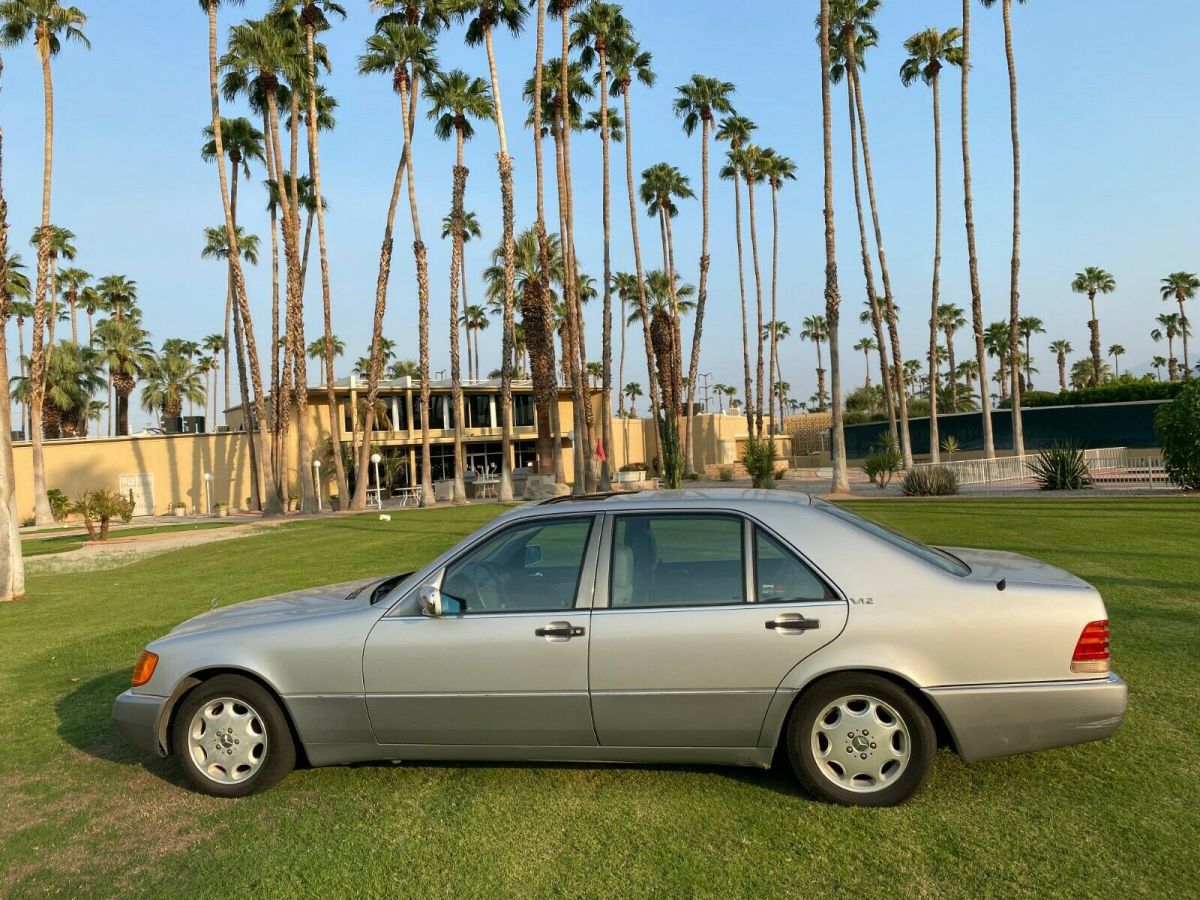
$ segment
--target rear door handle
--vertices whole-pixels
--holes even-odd
[[[551,640],[569,640],[574,637],[580,637],[585,635],[585,627],[575,626],[568,622],[552,622],[546,626],[535,629],[534,635]]]
[[[775,630],[780,633],[796,633],[820,628],[820,621],[816,619],[809,619],[800,614],[781,614],[776,618],[765,623],[765,627],[770,630]]]

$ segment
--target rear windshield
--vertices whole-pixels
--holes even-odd
[[[961,577],[969,575],[971,570],[965,563],[945,551],[922,544],[843,508],[814,498],[813,506],[828,514],[847,522],[877,537],[906,552],[938,567],[947,572]]]

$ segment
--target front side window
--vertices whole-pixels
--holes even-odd
[[[742,520],[733,516],[680,514],[676,515],[635,515],[618,517],[614,526],[610,584],[610,604],[613,608],[709,606],[741,603],[745,601]]]
[[[571,609],[574,605],[593,521],[590,516],[527,523],[507,528],[483,542],[449,565],[442,581],[441,593],[452,610],[466,614],[506,612],[558,611]]]
[[[833,593],[812,571],[808,566],[778,541],[760,528],[755,528],[755,588],[757,603],[816,601],[835,599]]]

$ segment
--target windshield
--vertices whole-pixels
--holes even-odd
[[[813,506],[828,514],[847,522],[879,538],[904,551],[938,567],[947,572],[961,577],[969,575],[971,570],[965,563],[945,551],[919,543],[879,524],[833,504],[813,498]]]

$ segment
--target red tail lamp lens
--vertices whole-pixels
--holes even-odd
[[[1088,623],[1082,631],[1075,647],[1071,664],[1072,673],[1107,673],[1110,669],[1109,620],[1101,620]]]

